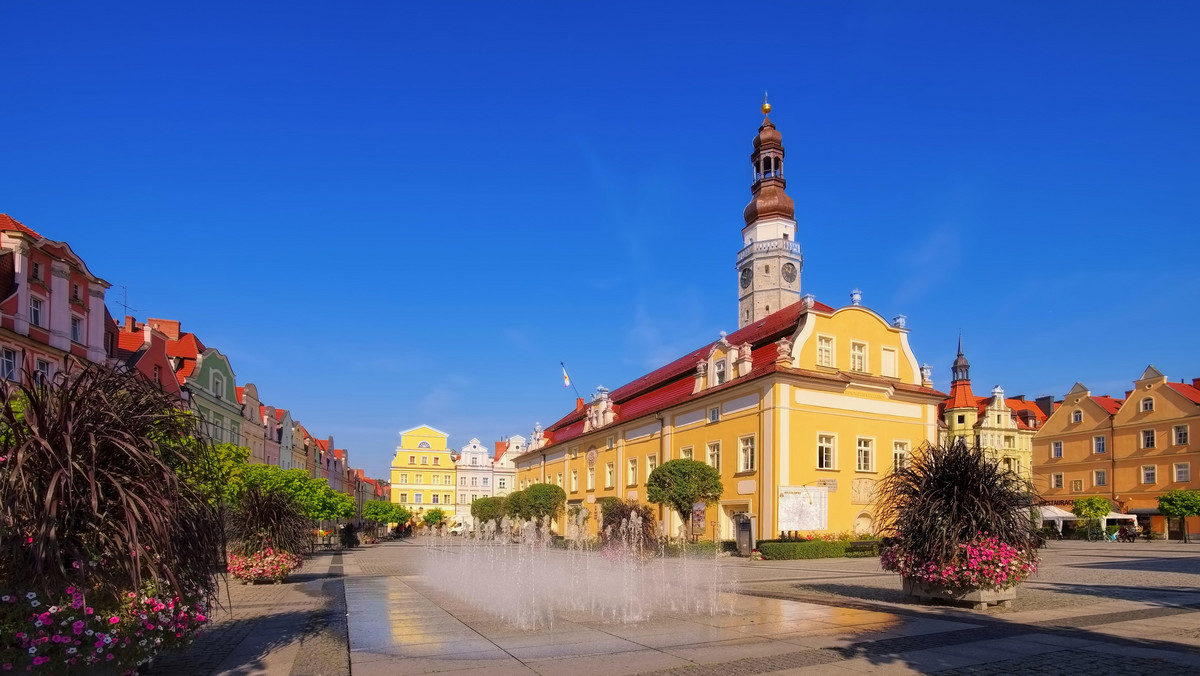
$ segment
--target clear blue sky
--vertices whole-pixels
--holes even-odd
[[[936,384],[944,389],[961,328],[978,392],[1000,382],[1010,394],[1064,394],[1075,381],[1119,396],[1150,362],[1174,378],[1200,376],[1197,345],[1200,78],[1197,4],[840,2],[759,4],[559,3],[6,3],[3,7],[0,209],[51,238],[67,240],[113,288],[108,306],[119,317],[122,284],[138,317],[173,317],[230,357],[240,382],[254,381],[265,399],[351,451],[352,464],[384,477],[400,430],[427,423],[449,432],[453,446],[520,433],[561,417],[574,403],[561,384],[559,362],[565,361],[582,391],[617,386],[736,327],[735,257],[750,180],[749,156],[763,90],[770,90],[806,258],[802,287],[833,306],[844,305],[853,286],[885,317],[906,313],[917,358],[935,365]]]

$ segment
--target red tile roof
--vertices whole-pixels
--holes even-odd
[[[134,332],[132,333],[121,331],[118,337],[118,348],[130,352],[136,352],[141,349],[144,344],[144,334],[141,332]]]
[[[1111,415],[1115,415],[1119,409],[1124,400],[1120,399],[1116,399],[1106,396],[1093,396],[1090,398],[1103,408]]]
[[[973,408],[978,406],[978,402],[977,397],[973,394],[969,380],[959,380],[952,383],[951,391],[946,404],[946,409]]]
[[[1168,382],[1167,385],[1187,398],[1194,403],[1200,404],[1200,390],[1193,386],[1185,383],[1178,383]]]
[[[235,389],[236,398],[239,403],[243,403],[244,387],[242,386],[237,386]]]
[[[206,350],[204,344],[192,333],[186,333],[180,336],[179,340],[168,340],[166,346],[168,356],[195,359],[198,355]]]
[[[278,421],[282,421],[283,418],[287,411],[286,409],[276,409],[276,417]]]
[[[315,439],[316,443],[319,449],[324,452],[328,452],[328,444],[327,440],[323,439]]]
[[[184,360],[176,372],[178,382],[182,385],[185,383],[185,379],[191,376],[195,369],[195,362],[191,360]]]
[[[6,214],[0,213],[0,231],[19,231],[37,238],[42,239],[41,235],[35,231],[16,220]]]
[[[777,365],[778,339],[792,334],[806,311],[802,303],[796,303],[725,337],[732,348],[749,342],[752,347],[750,372],[716,387],[709,387],[693,395],[696,363],[707,357],[717,341],[709,343],[668,364],[609,393],[619,421],[627,422],[717,391],[737,386],[750,380],[777,371],[784,371],[804,376],[850,382],[849,376],[789,368]],[[581,436],[584,430],[585,410],[575,410],[547,428],[545,434],[549,443],[556,444]],[[902,390],[945,396],[931,389],[899,383],[879,378],[880,383]],[[817,302],[812,310],[826,314],[832,314],[835,309]]]

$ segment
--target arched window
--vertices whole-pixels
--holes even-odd
[[[1141,400],[1141,412],[1149,412],[1154,410],[1154,401],[1152,397],[1146,397]]]
[[[1079,409],[1072,412],[1072,423],[1078,423],[1082,422],[1082,413]]]
[[[431,448],[430,443],[426,441],[422,441],[418,443],[418,448],[423,449],[427,449]]]

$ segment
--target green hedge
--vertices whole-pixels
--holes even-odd
[[[832,558],[846,557],[847,542],[838,541],[825,541],[816,540],[808,542],[758,542],[758,548],[764,559],[773,560]]]

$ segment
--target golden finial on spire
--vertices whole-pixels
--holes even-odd
[[[764,97],[761,109],[764,115],[768,115],[771,110],[771,106],[768,101],[767,91],[764,91]]]

